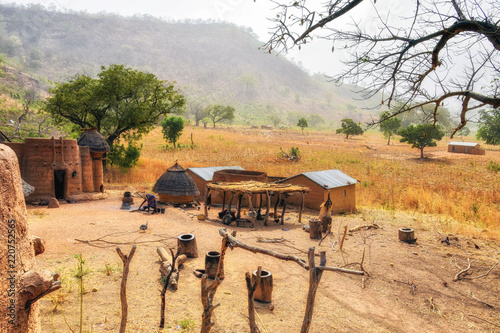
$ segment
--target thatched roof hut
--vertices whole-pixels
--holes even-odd
[[[96,128],[86,128],[77,140],[78,146],[88,146],[91,153],[102,153],[109,152],[110,148],[104,137],[98,132]]]
[[[159,194],[159,200],[163,202],[174,203],[191,203],[194,199],[194,197],[200,194],[198,188],[193,180],[180,165],[176,162],[172,167],[168,168],[166,172],[158,179],[154,186],[152,192]]]

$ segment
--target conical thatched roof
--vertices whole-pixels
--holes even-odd
[[[85,130],[80,136],[77,140],[78,146],[89,146],[91,152],[109,152],[110,148],[104,137],[94,128],[89,129],[83,129]]]
[[[152,191],[156,193],[175,196],[196,196],[200,194],[200,193],[194,181],[193,180],[180,165],[176,162],[172,167],[168,168],[166,172],[159,178],[154,186]]]

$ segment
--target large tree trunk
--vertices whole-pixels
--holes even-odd
[[[0,291],[0,332],[41,332],[38,304],[34,303],[29,307],[29,311],[25,309],[26,304],[29,299],[21,284],[21,279],[26,272],[35,268],[35,254],[28,233],[27,213],[22,189],[22,185],[18,162],[16,155],[9,147],[0,144]]]
[[[420,148],[420,153],[421,151],[420,158],[421,159],[423,160],[424,158],[424,153],[423,155],[424,148]]]

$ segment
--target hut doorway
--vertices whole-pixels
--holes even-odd
[[[54,190],[56,199],[64,199],[65,195],[64,196],[65,182],[65,178],[66,170],[54,170]]]

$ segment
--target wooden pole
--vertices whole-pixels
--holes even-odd
[[[282,213],[281,219],[281,223],[282,225],[284,224],[284,220],[285,214],[287,203],[288,193],[284,193],[284,201]]]
[[[274,207],[274,219],[278,218],[277,217],[277,208],[281,198],[281,194],[279,192],[277,195],[277,199],[275,204]]]
[[[268,224],[268,222],[270,210],[271,196],[269,191],[266,191],[267,201],[266,208],[266,212],[264,225],[267,226]]]
[[[223,191],[223,196],[222,211],[226,210],[225,209],[226,195],[226,191]]]
[[[305,193],[303,192],[301,192],[301,202],[300,209],[299,213],[298,222],[301,223],[302,215],[304,208],[305,197]]]
[[[296,257],[292,255],[285,254],[281,254],[274,251],[248,245],[238,240],[232,236],[228,234],[227,230],[224,228],[219,229],[219,234],[223,237],[227,237],[228,241],[232,247],[239,247],[254,253],[260,253],[266,255],[272,256],[279,259],[287,261],[294,261],[302,267],[307,270],[308,268],[307,263],[303,259]]]
[[[135,244],[130,251],[129,255],[124,255],[119,247],[115,248],[122,261],[124,265],[123,269],[121,287],[120,293],[122,314],[119,333],[125,333],[126,329],[128,313],[128,308],[126,292],[127,278],[128,278],[130,263],[134,254],[136,250]]]
[[[314,247],[311,247],[308,252],[309,272],[309,288],[307,300],[306,305],[306,309],[303,324],[301,329],[301,333],[308,333],[312,319],[315,297],[323,271],[324,270],[316,268],[315,264]],[[322,251],[320,254],[320,266],[324,267],[326,263],[326,252]]]
[[[251,194],[246,194],[248,195],[249,205],[249,211],[252,212],[252,216],[251,219],[252,223],[252,227],[253,229],[256,225],[256,215],[253,211],[252,196]]]
[[[246,282],[248,291],[248,300],[249,318],[250,332],[253,333],[257,333],[258,329],[255,320],[255,312],[254,301],[253,299],[257,281],[259,281],[262,268],[260,265],[257,270],[257,279],[252,279],[250,272],[246,272],[245,277]]]
[[[244,194],[240,193],[238,195],[238,202],[236,218],[239,219],[241,218],[241,208],[243,195]]]
[[[208,218],[208,198],[211,190],[209,189],[211,188],[206,187],[205,195],[205,199],[204,212],[205,218]]]
[[[172,268],[170,272],[166,277],[165,279],[165,283],[161,291],[161,312],[160,314],[161,316],[159,328],[164,328],[165,320],[165,305],[166,307],[165,295],[169,285],[171,276],[175,270],[175,264],[177,257],[179,254],[178,250],[175,256],[172,249],[170,249],[172,260]]]

